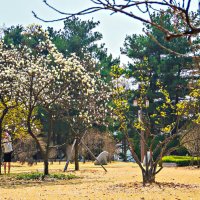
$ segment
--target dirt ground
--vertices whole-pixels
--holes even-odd
[[[127,199],[137,200],[200,200],[200,169],[188,167],[166,167],[157,175],[156,179],[157,183],[149,186],[143,187],[141,173],[137,165],[130,163],[115,162],[105,166],[108,172],[106,174],[100,166],[94,166],[93,163],[80,164],[80,171],[76,172],[73,171],[74,165],[70,163],[68,172],[76,175],[80,178],[69,180],[60,180],[32,181],[17,181],[12,178],[12,176],[4,175],[0,176],[0,200],[48,200],[69,200],[67,199],[76,200],[121,200],[129,200]],[[43,171],[43,164],[39,163],[30,167],[26,164],[22,165],[14,162],[10,173],[16,174],[15,173]],[[50,173],[62,173],[64,163],[55,163],[50,165]]]

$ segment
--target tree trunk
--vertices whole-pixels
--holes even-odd
[[[46,150],[44,158],[44,175],[48,175],[49,174],[49,170],[48,165],[49,165],[48,161],[49,155],[49,148],[51,137],[53,133],[53,122],[52,113],[49,111],[48,110],[49,116],[48,118],[49,122],[49,129],[47,133],[47,139]]]
[[[79,169],[79,161],[78,160],[79,154],[78,150],[79,150],[78,140],[76,140],[75,147],[75,170],[78,171]]]
[[[32,132],[31,123],[30,124],[31,120],[31,112],[30,112],[27,118],[27,122],[28,132],[30,136],[34,139],[40,151],[42,158],[44,162],[44,174],[45,176],[47,172],[48,175],[48,159],[47,155],[48,157],[47,151],[45,154],[45,149],[44,151],[38,139],[34,133]]]
[[[44,176],[48,175],[49,173],[49,161],[48,163],[49,155],[49,142],[46,147],[46,152],[44,152],[44,159],[43,157],[44,161]]]
[[[48,175],[49,173],[49,166],[48,159],[47,156],[44,160],[44,175]]]

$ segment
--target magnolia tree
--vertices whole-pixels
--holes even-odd
[[[34,120],[36,119],[35,112],[40,106],[46,109],[50,112],[52,107],[54,106],[64,99],[69,101],[71,97],[72,98],[69,94],[74,80],[85,80],[87,84],[88,75],[74,55],[72,58],[66,59],[60,54],[52,43],[49,37],[47,32],[43,31],[41,27],[36,25],[31,25],[24,30],[23,34],[26,39],[24,43],[17,48],[19,60],[16,65],[16,71],[15,78],[18,82],[19,91],[19,100],[21,104],[23,104],[26,111],[26,124],[28,133],[35,141],[37,145],[44,160],[44,174],[48,174],[48,139],[45,147],[41,143],[37,136],[41,132],[34,125]],[[51,138],[49,132],[47,138]]]
[[[137,73],[140,73],[139,80],[136,80],[140,82],[139,87],[136,91],[131,91],[126,88],[124,84],[118,83],[119,77],[126,73],[127,77],[131,72],[127,72],[126,69],[123,69],[116,66],[112,68],[112,75],[115,81],[115,86],[114,90],[115,96],[113,100],[114,106],[114,110],[115,116],[119,123],[119,128],[125,135],[129,145],[130,150],[134,159],[139,166],[141,170],[143,179],[143,184],[155,182],[155,176],[163,169],[162,165],[158,169],[158,164],[162,159],[163,156],[167,155],[171,152],[175,150],[177,147],[169,145],[172,141],[180,136],[186,128],[186,123],[180,123],[180,119],[183,115],[178,114],[178,103],[176,106],[170,98],[169,94],[166,89],[158,79],[156,89],[157,90],[153,92],[156,93],[158,98],[153,100],[148,95],[152,93],[150,86],[151,73],[151,69],[148,65],[148,63],[144,64],[141,63],[139,69]],[[144,158],[139,159],[139,155],[136,154],[135,148],[133,143],[130,139],[128,133],[128,127],[133,127],[140,136],[141,146],[141,150],[143,153]],[[148,106],[147,98],[149,98],[151,103],[156,104],[156,109],[151,110]],[[137,105],[135,102],[135,109],[130,103],[133,99],[136,100],[137,98]]]
[[[71,80],[71,84],[68,87],[69,93],[68,99],[64,98],[61,107],[63,107],[65,117],[71,128],[71,135],[74,140],[76,139],[75,148],[75,170],[79,170],[78,157],[78,145],[84,134],[87,134],[87,130],[91,127],[95,125],[101,126],[105,126],[107,123],[107,118],[110,112],[109,102],[111,97],[111,91],[109,85],[102,80],[99,72],[96,72],[95,63],[89,55],[85,55],[84,60],[80,61],[84,69],[86,75],[83,79],[78,76],[78,69],[74,69],[75,79]]]
[[[100,118],[102,119],[105,115],[105,101],[107,101],[109,96],[104,89],[107,87],[94,72],[89,71],[83,66],[84,62],[80,62],[76,56],[72,55],[70,58],[66,59],[60,54],[52,43],[47,32],[43,31],[41,27],[37,25],[31,25],[22,32],[24,38],[22,44],[14,48],[11,44],[8,54],[8,58],[2,54],[1,60],[5,69],[1,76],[5,76],[4,90],[6,95],[10,95],[14,100],[17,96],[21,107],[23,107],[24,112],[24,116],[28,134],[34,139],[40,151],[41,155],[44,160],[44,174],[48,174],[48,164],[49,144],[51,136],[51,128],[48,130],[46,144],[37,137],[42,131],[37,127],[35,122],[37,118],[37,109],[41,107],[46,110],[51,118],[55,108],[65,104],[66,113],[69,113],[70,118],[69,119],[72,128],[79,132],[81,126],[77,128],[76,120],[80,119],[82,127],[87,127],[95,122],[98,123]],[[16,89],[11,89],[9,90],[18,94],[15,95],[7,92],[6,87],[16,87]],[[11,79],[8,79],[8,75],[14,78],[11,85]],[[6,67],[4,60],[9,61]],[[98,104],[99,110],[95,109]],[[2,91],[1,96],[4,94]]]

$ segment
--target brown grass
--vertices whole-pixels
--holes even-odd
[[[12,176],[4,175],[0,176],[0,200],[6,199],[9,200],[53,200],[69,200],[67,199],[76,200],[76,199],[83,200],[88,199],[103,200],[124,200],[128,199],[141,200],[171,200],[169,199],[178,200],[196,200],[200,199],[200,169],[197,169],[189,167],[176,168],[172,167],[165,168],[158,174],[156,179],[157,183],[149,186],[143,187],[141,181],[142,179],[140,170],[134,163],[126,163],[116,162],[105,166],[108,171],[106,174],[100,166],[94,166],[92,163],[80,164],[80,171],[76,172],[73,171],[74,165],[70,164],[69,169],[67,173],[73,173],[81,178],[70,180],[63,180],[55,181],[57,180],[35,181],[16,181]],[[43,171],[43,164],[40,163],[31,167],[26,165],[21,165],[18,163],[14,163],[11,170],[13,174],[25,172],[30,172]],[[50,166],[50,173],[62,173],[64,163],[55,163]]]

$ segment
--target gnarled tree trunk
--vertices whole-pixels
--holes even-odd
[[[145,185],[149,183],[150,183],[150,184],[155,182],[155,173],[152,172],[152,170],[145,170],[143,171],[142,171],[143,185]]]

